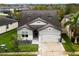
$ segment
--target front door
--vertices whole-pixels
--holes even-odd
[[[39,34],[36,28],[33,32],[33,37],[35,40],[38,39],[38,34]]]

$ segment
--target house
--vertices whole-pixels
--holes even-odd
[[[4,33],[13,29],[14,29],[18,27],[18,22],[16,20],[4,17],[0,17],[0,34]]]
[[[6,13],[13,12],[14,12],[14,8],[15,9],[18,11],[27,10],[31,9],[29,8],[29,4],[28,6],[25,4],[8,4],[4,6],[0,6],[0,12]]]
[[[65,28],[64,25],[68,20],[69,22],[69,15],[65,15],[61,22],[62,33],[66,33],[70,38],[71,34],[71,33],[69,25],[68,24]]]
[[[0,16],[7,16],[9,15],[1,12],[0,11]]]
[[[22,20],[19,21],[19,27],[17,33],[19,42],[20,41],[21,42],[34,44],[38,44],[38,42],[59,42],[61,39],[61,30],[58,19],[57,12],[55,11],[50,11],[46,10],[40,11],[35,10],[32,10],[28,11],[22,11]]]

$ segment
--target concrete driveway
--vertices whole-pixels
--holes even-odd
[[[63,46],[60,42],[57,42],[53,43],[55,42],[51,42],[43,43],[45,42],[40,42],[39,45],[39,51],[38,56],[67,56],[67,55]]]

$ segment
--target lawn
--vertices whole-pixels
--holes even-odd
[[[5,44],[8,52],[15,52],[14,42],[13,44],[14,41],[12,40],[14,39],[13,36],[15,36],[16,38],[17,34],[17,30],[15,29],[10,31],[0,35],[0,45]],[[18,48],[19,52],[33,52],[38,51],[38,45],[34,44],[22,44],[18,45],[19,50]],[[0,52],[6,51],[4,49],[0,48]]]
[[[38,45],[36,44],[28,44],[24,45],[19,45],[19,50],[22,52],[33,52],[38,51]]]
[[[64,39],[65,43],[63,43],[63,45],[66,51],[70,52],[74,52],[75,51],[73,47],[73,45],[70,39],[66,34],[62,34],[62,38]]]
[[[77,44],[73,44],[72,46],[74,50],[74,53],[75,52],[79,51],[79,45]],[[73,52],[71,49],[69,49],[68,45],[65,43],[63,43],[63,45],[66,51],[69,52]]]
[[[15,29],[13,30],[12,30],[8,32],[4,33],[0,35],[0,45],[3,44],[5,44],[7,48],[9,51],[13,51],[12,47],[13,49],[12,37],[12,36],[16,36],[17,30]]]
[[[35,54],[0,54],[0,56],[38,56]]]
[[[74,52],[78,52],[79,50],[79,44],[73,44],[70,40],[70,38],[66,35],[62,35],[63,40],[64,38],[65,43],[62,43],[65,49],[68,53],[70,56],[79,56],[79,54],[74,54]]]
[[[79,54],[78,54],[77,54],[72,53],[67,55],[71,56],[79,56]]]

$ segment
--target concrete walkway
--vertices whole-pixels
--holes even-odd
[[[58,43],[49,42],[45,43],[44,42],[40,42],[39,47],[39,51],[38,56],[68,56],[66,53],[64,48],[62,44],[58,42]]]

